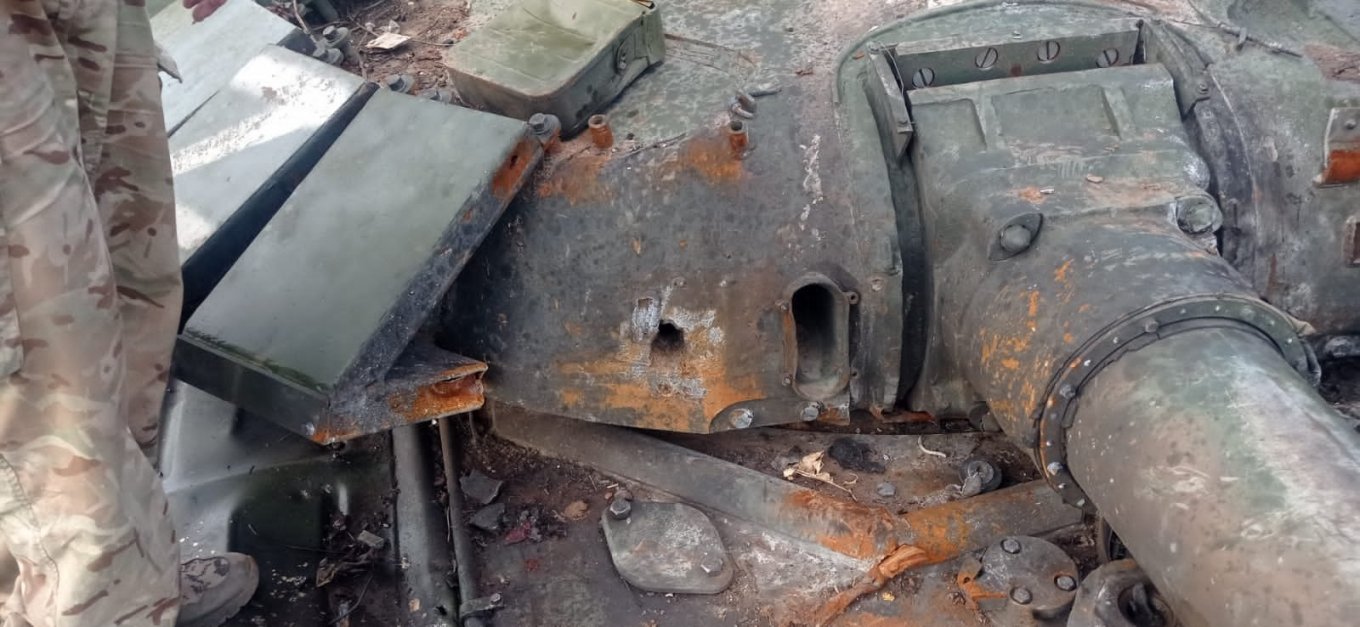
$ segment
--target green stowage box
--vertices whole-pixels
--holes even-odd
[[[459,93],[469,106],[524,120],[536,113],[551,113],[560,119],[565,137],[583,130],[589,116],[605,107],[650,66],[664,58],[664,42],[660,16],[654,5],[630,0],[523,0],[449,49],[444,58]]]

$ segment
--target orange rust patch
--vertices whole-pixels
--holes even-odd
[[[418,388],[414,393],[408,392],[389,396],[388,403],[393,412],[402,416],[410,422],[422,421],[474,410],[480,408],[484,401],[484,389],[479,373],[456,379],[441,381]]]
[[[1038,187],[1030,186],[1016,191],[1016,196],[1033,204],[1042,204],[1047,198]]]
[[[559,400],[568,408],[578,406],[582,401],[584,396],[581,390],[573,388],[563,388],[558,393]]]
[[[357,437],[362,434],[356,426],[348,424],[337,424],[335,420],[324,421],[310,437],[312,441],[322,444],[330,444],[345,441]]]
[[[728,141],[722,137],[705,136],[694,138],[684,143],[680,152],[680,164],[699,175],[710,183],[730,183],[743,177],[746,173],[742,160],[736,158]]]
[[[1074,261],[1071,258],[1065,260],[1055,271],[1054,278],[1056,282],[1063,283],[1067,282],[1068,272],[1069,272]]]
[[[632,426],[670,431],[705,432],[709,430],[709,422],[725,409],[739,402],[762,398],[765,394],[755,374],[732,372],[726,347],[710,327],[696,326],[684,330],[684,345],[672,351],[654,354],[650,345],[625,339],[616,353],[605,357],[558,364],[558,371],[570,376],[589,377],[591,397],[577,400],[576,407],[587,406],[609,411],[627,411],[633,414]],[[558,399],[569,406],[568,399],[562,398]]]
[[[611,193],[600,179],[601,170],[609,160],[608,155],[586,151],[565,156],[551,169],[550,173],[539,181],[535,190],[538,197],[562,197],[572,206],[603,201],[611,198]]]
[[[1347,149],[1333,150],[1329,152],[1325,170],[1321,176],[1321,182],[1328,184],[1342,184],[1360,181],[1360,148],[1355,149]]]
[[[821,521],[828,529],[818,537],[819,544],[831,550],[856,558],[869,558],[897,548],[897,518],[885,509],[868,506],[823,495],[810,490],[804,490],[792,494],[785,502],[781,514],[795,519]]]
[[[526,172],[534,160],[535,152],[538,148],[537,140],[525,136],[518,142],[511,153],[493,175],[491,186],[492,193],[500,202],[507,202],[516,194],[523,183]]]

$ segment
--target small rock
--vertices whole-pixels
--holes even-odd
[[[1104,181],[1104,177],[1097,175],[1093,174],[1089,174],[1085,176],[1086,180],[1092,183],[1098,184]]]
[[[468,523],[477,528],[490,533],[495,533],[500,530],[502,517],[505,511],[505,505],[502,503],[497,503],[482,508],[471,517]]]
[[[357,541],[374,549],[382,549],[386,543],[385,539],[367,530],[363,530],[357,537]]]
[[[562,514],[566,519],[573,521],[578,521],[584,519],[588,513],[589,505],[584,501],[578,500],[569,504],[563,509]]]
[[[886,468],[881,462],[877,461],[879,455],[868,445],[850,438],[839,438],[833,442],[827,451],[827,455],[837,462],[843,469],[855,472],[878,474],[885,472]]]
[[[896,493],[896,489],[893,484],[886,482],[881,482],[876,489],[876,493],[881,497],[886,498],[893,497]]]
[[[496,499],[503,484],[502,481],[491,478],[474,469],[469,475],[460,478],[459,483],[464,494],[478,505],[487,505]]]

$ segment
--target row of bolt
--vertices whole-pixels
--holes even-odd
[[[1033,601],[1033,592],[1024,586],[1017,586],[1011,589],[1009,596],[1012,601],[1021,605],[1027,605]],[[1054,585],[1060,590],[1067,592],[1073,591],[1077,588],[1078,582],[1072,575],[1060,574],[1054,578]],[[1001,543],[1001,547],[1007,554],[1021,554],[1023,546],[1016,538],[1004,538]]]
[[[754,412],[748,408],[742,407],[733,410],[729,415],[729,419],[733,427],[739,429],[749,428],[754,423]],[[801,407],[799,415],[800,419],[805,422],[811,422],[817,420],[820,416],[825,407],[822,404],[814,401],[806,403]]]
[[[1000,54],[996,47],[989,47],[978,52],[974,60],[974,65],[978,70],[987,71],[993,69],[999,61]],[[1040,44],[1036,53],[1036,59],[1041,63],[1051,63],[1057,60],[1061,54],[1061,42],[1049,40]],[[931,67],[921,67],[914,71],[911,78],[911,86],[918,89],[934,85],[936,77],[935,71]],[[1116,48],[1110,48],[1101,51],[1095,60],[1097,67],[1102,68],[1108,68],[1118,65],[1121,60],[1120,51]],[[872,45],[869,52],[878,52]]]

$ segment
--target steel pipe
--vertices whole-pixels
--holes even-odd
[[[1074,477],[1169,601],[1184,625],[1232,627],[1255,625],[1318,626],[1352,624],[1360,614],[1360,500],[1354,497],[1360,482],[1360,438],[1279,355],[1266,338],[1246,329],[1202,328],[1167,337],[1128,353],[1108,365],[1081,389],[1074,421],[1068,433],[1068,460]]]

